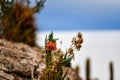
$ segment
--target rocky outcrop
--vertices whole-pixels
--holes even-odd
[[[31,80],[33,77],[37,79],[38,75],[40,76],[42,73],[42,71],[45,67],[45,55],[43,51],[42,50],[42,49],[35,47],[31,47],[22,43],[18,43],[12,42],[2,39],[1,41],[0,39],[0,80]],[[72,80],[76,79],[73,77],[77,77],[75,78],[79,80],[81,79],[79,78],[78,74],[76,74],[74,69],[67,68],[69,73],[68,75],[67,73],[67,76],[71,76],[72,77],[71,80]],[[72,72],[73,74],[71,75],[70,73]]]

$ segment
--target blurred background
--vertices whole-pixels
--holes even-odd
[[[81,75],[84,80],[85,76],[85,63],[87,58],[89,58],[91,62],[91,78],[95,79],[96,78],[99,80],[109,80],[110,75],[109,74],[109,63],[113,61],[114,73],[114,80],[120,80],[120,75],[119,77],[120,71],[120,60],[119,62],[120,56],[120,8],[120,0],[47,0],[45,3],[44,9],[38,14],[35,15],[36,19],[36,25],[38,26],[37,39],[37,44],[40,45],[44,46],[44,42],[45,36],[51,32],[52,31],[54,32],[55,38],[59,38],[57,47],[59,48],[60,46],[60,41],[62,41],[63,45],[62,43],[61,47],[64,52],[70,46],[71,40],[77,33],[77,32],[81,32],[83,35],[84,42],[83,43],[80,52],[75,52],[75,60],[72,61],[73,66],[74,68],[77,64],[80,68],[80,77]]]

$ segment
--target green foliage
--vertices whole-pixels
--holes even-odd
[[[68,80],[70,79],[66,77],[68,72],[69,71],[64,72],[63,69],[66,67],[71,67],[71,62],[74,57],[74,52],[73,54],[74,49],[73,48],[77,46],[74,46],[74,43],[72,43],[73,47],[71,46],[65,54],[63,53],[62,53],[61,49],[58,49],[57,51],[56,46],[56,41],[59,39],[55,39],[53,33],[52,31],[47,37],[46,35],[45,41],[45,45],[46,59],[46,67],[44,71],[43,70],[44,74],[43,74],[41,79],[46,80],[66,80],[64,79]],[[79,39],[81,39],[80,37]],[[79,45],[81,45],[80,43]]]
[[[67,67],[71,67],[71,60],[74,58],[70,55],[68,55],[67,51],[66,54],[64,56],[62,64],[63,65]]]
[[[52,59],[52,55],[51,52],[47,52],[46,55],[46,66],[48,67],[52,65],[52,61],[51,63]]]
[[[48,37],[48,40],[46,35],[45,42],[45,43],[51,41],[55,43],[57,43],[55,42],[59,39],[54,39],[53,32],[51,32]]]
[[[51,48],[51,50],[49,51],[46,50],[46,68],[44,72],[46,72],[43,74],[45,74],[42,79],[44,78],[44,80],[64,80],[65,77],[67,73],[67,71],[64,75],[63,70],[63,66],[65,66],[61,63],[63,63],[63,56],[61,56],[61,57],[54,53],[54,47],[53,49]],[[45,47],[47,47],[47,45],[49,45],[49,47],[49,48],[53,46],[52,45],[53,44],[57,42],[55,41],[59,39],[54,39],[53,32],[51,32],[48,37],[46,35],[45,42]],[[57,61],[54,60],[54,57],[59,57],[59,60]],[[51,44],[50,46],[48,43],[51,42]]]

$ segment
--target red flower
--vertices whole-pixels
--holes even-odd
[[[46,47],[45,50],[48,51],[56,50],[57,48],[56,47],[56,43],[54,43],[51,41],[46,43]]]

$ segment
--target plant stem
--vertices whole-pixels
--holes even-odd
[[[45,73],[46,77],[45,75],[45,80],[50,80],[50,69],[52,68],[50,68],[52,64],[52,56],[51,51],[46,51],[46,75]]]
[[[52,56],[51,51],[46,51],[46,66],[47,68],[51,66],[52,64]]]

